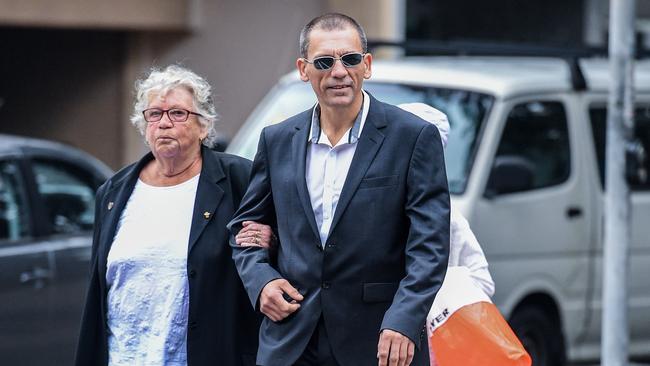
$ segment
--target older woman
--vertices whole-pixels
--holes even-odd
[[[190,70],[177,66],[170,66],[161,71],[153,70],[147,78],[137,82],[135,107],[131,120],[143,135],[150,152],[138,162],[121,170],[97,191],[95,225],[91,262],[91,277],[76,359],[76,365],[170,365],[254,365],[259,319],[251,307],[232,261],[226,225],[234,213],[247,186],[250,161],[209,150],[215,139],[214,125],[216,117],[209,84]]]

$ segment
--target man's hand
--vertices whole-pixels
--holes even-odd
[[[303,300],[303,296],[285,279],[276,279],[266,284],[260,295],[260,311],[274,322],[280,321],[296,311],[300,308],[299,302]],[[293,301],[289,302],[283,297],[285,293],[293,299]]]
[[[241,229],[235,238],[238,245],[245,247],[256,246],[265,248],[269,248],[275,244],[275,236],[269,226],[257,223],[253,221],[243,221]]]
[[[381,330],[378,346],[378,352],[377,356],[379,366],[408,366],[412,361],[414,356],[415,346],[413,342],[407,337],[398,332],[388,329]]]

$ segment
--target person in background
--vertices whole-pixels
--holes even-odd
[[[479,243],[471,229],[467,220],[454,206],[452,201],[451,205],[450,230],[450,243],[449,266],[463,266],[469,268],[471,277],[484,293],[491,297],[493,296],[495,289],[495,285],[488,268],[488,263]],[[446,148],[450,129],[450,125],[446,114],[424,103],[405,103],[398,106],[404,110],[412,113],[437,127],[440,134],[443,149]],[[261,231],[260,236],[267,231]]]
[[[162,70],[153,70],[145,79],[136,82],[136,99],[131,121],[141,132],[150,151],[138,162],[124,168],[102,185],[97,192],[89,285],[76,356],[76,366],[103,366],[164,365],[169,366],[254,365],[260,318],[251,307],[231,257],[227,224],[237,208],[248,184],[251,161],[211,150],[216,136],[214,125],[217,117],[211,95],[211,87],[205,79],[183,67],[172,65]]]

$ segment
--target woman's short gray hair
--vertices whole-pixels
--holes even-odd
[[[188,69],[178,65],[170,65],[162,70],[153,67],[148,76],[143,79],[137,80],[135,84],[135,100],[133,112],[130,119],[133,124],[137,127],[142,135],[144,135],[147,123],[144,118],[142,111],[148,107],[150,94],[155,93],[161,95],[165,95],[171,90],[180,87],[186,88],[192,94],[194,103],[195,112],[199,113],[203,116],[198,116],[198,120],[207,131],[207,137],[201,142],[208,147],[213,147],[217,139],[215,125],[218,118],[211,93],[211,87],[207,80]]]

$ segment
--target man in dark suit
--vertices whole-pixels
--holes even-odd
[[[245,226],[251,242],[256,243],[258,235],[249,222],[253,221],[276,227],[279,240],[276,252],[257,246],[241,246],[231,239],[234,260],[250,299],[266,316],[261,327],[257,363],[263,365],[406,365],[428,365],[428,354],[424,330],[426,315],[443,280],[447,265],[449,245],[449,201],[442,147],[437,129],[432,125],[394,106],[380,102],[362,90],[363,80],[371,76],[372,57],[367,51],[365,34],[356,20],[341,14],[326,14],[309,22],[301,33],[301,54],[297,66],[302,80],[311,83],[318,100],[316,107],[263,130],[254,163],[250,185],[234,218],[228,226],[235,235]]]

